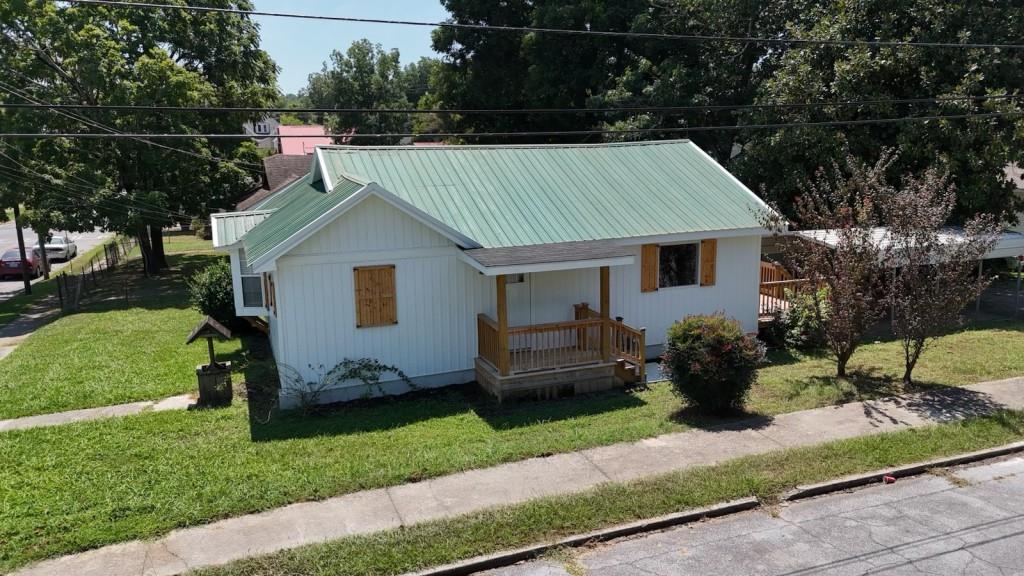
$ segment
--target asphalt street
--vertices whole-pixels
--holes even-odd
[[[111,237],[110,233],[94,231],[85,233],[68,233],[71,239],[76,242],[79,254],[83,253]],[[17,242],[16,231],[13,221],[0,224],[0,253],[5,252],[9,249],[17,249]],[[21,280],[1,280],[0,285],[0,301],[5,299],[20,291],[23,287]],[[36,244],[38,238],[35,232],[28,228],[24,228],[26,248]],[[65,262],[59,261],[51,263],[51,271],[58,271],[65,266]]]
[[[892,485],[877,485],[851,492],[828,495],[767,510],[759,510],[646,535],[624,539],[486,573],[491,576],[670,575],[743,575],[800,576],[813,574],[848,575],[1024,575],[1024,457],[1014,458],[900,480]]]

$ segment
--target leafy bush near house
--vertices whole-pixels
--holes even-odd
[[[667,345],[662,361],[662,370],[670,380],[675,391],[700,411],[715,414],[728,413],[742,408],[746,395],[757,379],[757,366],[765,359],[764,345],[756,339],[747,335],[737,321],[721,314],[702,316],[689,316],[671,326],[667,333]]]
[[[212,240],[212,232],[208,220],[198,218],[194,218],[191,222],[190,228],[194,232],[195,236],[203,240]]]
[[[826,294],[826,288],[821,288],[816,295],[808,292],[793,293],[787,292],[786,296],[789,306],[782,317],[786,328],[786,346],[800,350],[816,350],[825,346],[825,335],[823,323],[828,321],[829,312]],[[821,306],[820,317],[816,311],[816,306]]]
[[[201,312],[213,318],[226,326],[234,324],[236,319],[234,303],[231,272],[229,262],[225,259],[221,259],[216,262],[196,272],[187,282],[190,303]]]

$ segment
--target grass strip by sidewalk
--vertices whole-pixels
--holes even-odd
[[[450,519],[364,536],[352,537],[268,555],[190,573],[203,576],[394,575],[620,524],[752,495],[771,503],[780,493],[795,486],[862,472],[1001,445],[1024,438],[1024,412],[1004,412],[961,422],[870,436],[737,459],[716,466],[702,467],[626,484],[608,484],[577,495],[554,497]]]

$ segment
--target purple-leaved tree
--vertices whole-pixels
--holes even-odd
[[[814,303],[814,314],[821,327],[827,347],[836,361],[836,376],[846,377],[848,363],[867,329],[884,315],[884,305],[882,252],[876,240],[881,220],[881,203],[894,192],[886,179],[886,172],[896,155],[886,150],[874,165],[867,165],[848,155],[842,165],[835,161],[829,169],[820,168],[814,178],[805,183],[794,205],[796,217],[793,227],[800,230],[817,232],[812,236],[781,236],[788,224],[777,213],[765,213],[761,223],[780,237],[780,250],[784,264],[799,277],[807,280],[804,286]]]
[[[889,269],[888,298],[891,307],[893,331],[902,344],[905,362],[904,385],[912,384],[912,373],[921,355],[931,340],[961,325],[963,309],[988,286],[990,280],[975,273],[976,263],[990,251],[1000,233],[1000,220],[990,215],[977,216],[958,227],[949,227],[947,223],[956,206],[956,190],[948,174],[933,168],[927,170],[919,176],[907,175],[901,185],[884,204],[884,219],[887,229],[884,245],[886,265]]]

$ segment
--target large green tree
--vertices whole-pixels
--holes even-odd
[[[275,63],[259,47],[258,26],[247,17],[234,14],[160,10],[131,7],[64,4],[50,0],[13,0],[0,4],[0,65],[4,70],[0,91],[3,101],[113,105],[234,106],[262,107],[277,99]],[[21,179],[35,181],[27,201],[35,214],[45,214],[64,228],[81,229],[97,226],[138,236],[149,272],[164,266],[161,227],[190,214],[205,217],[213,209],[228,205],[258,181],[251,150],[237,141],[196,139],[154,142],[131,139],[51,139],[0,143],[11,157],[0,159],[0,165],[19,170]],[[97,112],[18,111],[4,116],[5,126],[28,132],[148,132],[235,133],[247,117],[240,114]],[[228,8],[253,9],[249,0],[212,0],[205,5]]]
[[[901,149],[900,158],[889,167],[893,178],[934,167],[949,172],[958,190],[954,220],[963,220],[979,212],[1013,214],[1019,201],[1003,175],[1004,165],[1024,158],[1019,138],[1020,116],[926,121],[834,127],[809,127],[754,131],[744,135],[742,152],[731,165],[748,185],[766,190],[770,198],[789,208],[803,177],[847,152],[864,161],[874,161],[885,146]],[[757,84],[755,100],[759,102],[855,101],[1018,94],[1024,89],[1024,51],[925,47],[845,47],[812,45],[790,48],[779,57],[772,74]],[[822,3],[811,12],[811,16],[789,26],[791,36],[832,39],[886,39],[931,42],[1018,43],[1024,24],[1024,4],[983,2],[952,3],[939,0],[869,0],[858,2]],[[868,105],[797,108],[748,115],[745,122],[823,122],[911,116],[1023,111],[1020,100],[962,100],[937,103]]]
[[[329,62],[325,62],[321,71],[310,75],[307,87],[301,93],[315,108],[409,108],[413,106],[409,99],[411,93],[402,69],[398,49],[385,50],[378,44],[362,39],[352,43],[345,52],[333,51]],[[325,115],[324,122],[331,133],[353,133],[350,143],[370,143],[385,144],[398,142],[384,142],[369,138],[361,138],[358,134],[373,133],[403,133],[409,131],[410,121],[405,115],[387,114],[338,113]],[[419,69],[421,65],[417,63],[414,76],[420,76]]]
[[[444,56],[431,99],[436,106],[455,108],[742,106],[760,104],[1014,94],[1024,89],[1024,51],[923,47],[853,47],[738,41],[606,37],[443,28],[434,32],[434,48]],[[689,137],[740,176],[752,189],[761,190],[790,214],[801,184],[819,168],[847,155],[872,165],[884,147],[905,150],[891,170],[894,177],[939,164],[949,170],[960,192],[955,219],[980,211],[995,212],[1015,208],[1010,186],[1003,181],[1002,166],[1021,157],[1019,117],[847,126],[749,130],[681,131],[688,127],[855,120],[871,118],[1020,110],[1016,103],[1004,101],[932,104],[697,110],[558,115],[442,115],[443,129],[460,132],[605,129],[666,129],[671,131],[605,136],[609,140]],[[1018,33],[1024,26],[1024,5],[992,2],[953,3],[943,0],[833,2],[822,0],[781,0],[773,3],[744,0],[514,0],[497,4],[483,0],[442,0],[454,23],[625,31],[675,35],[769,38],[877,39],[934,42],[1019,43]]]

